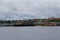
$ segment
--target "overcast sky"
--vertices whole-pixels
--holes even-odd
[[[17,20],[21,19],[19,20],[26,19],[39,18],[43,18],[47,17],[45,18],[50,17],[60,17],[60,0],[0,0],[0,20],[9,20],[7,19],[12,20],[16,19],[14,20],[19,19]]]

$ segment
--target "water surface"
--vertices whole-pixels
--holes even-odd
[[[33,27],[0,27],[0,40],[60,40],[60,27],[56,26],[57,27],[46,27],[37,26]]]

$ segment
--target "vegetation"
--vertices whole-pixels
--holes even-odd
[[[10,25],[17,26],[60,26],[60,18],[56,18],[50,19],[52,18],[48,19],[36,19],[24,20],[0,20],[0,25],[5,25],[12,26]]]

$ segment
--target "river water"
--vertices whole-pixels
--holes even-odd
[[[60,27],[57,26],[53,27],[48,27],[38,26],[32,27],[34,26],[30,27],[0,27],[0,40],[60,40]]]

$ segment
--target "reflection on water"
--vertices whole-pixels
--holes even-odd
[[[39,26],[32,27],[34,26],[30,27],[0,27],[0,40],[60,40],[60,27],[56,26],[57,27],[45,27],[41,26],[43,27]]]

